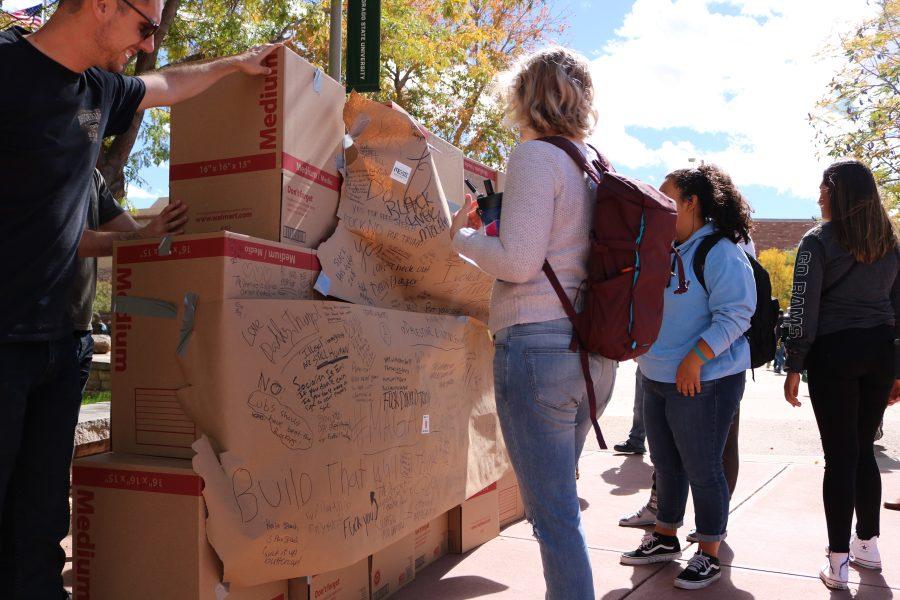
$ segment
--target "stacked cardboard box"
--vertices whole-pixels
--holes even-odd
[[[449,545],[449,552],[456,554],[465,553],[486,542],[498,536],[500,528],[498,484],[494,483],[469,498],[465,502],[448,513]]]
[[[226,229],[266,239],[283,241],[314,249],[334,228],[340,181],[338,171],[344,132],[342,113],[345,91],[343,86],[288,49],[283,47],[269,57],[270,75],[261,78],[234,73],[198,96],[173,106],[171,118],[172,135],[171,146],[170,195],[189,206],[188,234]]]
[[[180,330],[180,316],[186,292],[194,292],[200,300],[266,298],[311,299],[317,296],[312,287],[320,268],[315,251],[226,232],[178,237],[160,253],[160,244],[143,241],[118,244],[114,252],[113,283],[117,304],[113,325],[111,430],[113,451],[125,453],[183,458],[193,457],[191,445],[200,434],[194,424],[181,408],[174,391],[186,384],[176,359]]]
[[[525,510],[517,478],[513,469],[509,469],[507,473],[498,481],[499,527],[504,527],[523,519],[525,516]]]
[[[464,178],[467,179],[477,188],[480,195],[486,193],[484,180],[490,180],[495,192],[503,192],[505,181],[505,174],[489,167],[469,158],[465,158],[463,167],[464,173]]]
[[[76,460],[73,466],[73,597],[77,600],[157,600],[161,599],[202,600],[285,600],[288,582],[277,582],[249,588],[235,588],[223,585],[221,566],[206,539],[204,503],[202,497],[202,480],[193,472],[190,461],[184,460],[109,453]]]
[[[288,582],[288,594],[289,600],[369,600],[370,596],[369,579],[369,559],[367,558],[352,565],[326,573],[312,576],[293,579]]]
[[[320,266],[314,250],[335,228],[342,159],[344,90],[342,86],[285,48],[270,56],[271,75],[262,78],[232,75],[198,97],[172,109],[170,195],[189,205],[188,235],[158,243],[134,242],[117,245],[114,263],[114,296],[119,297],[114,318],[112,436],[114,453],[77,461],[73,473],[76,598],[161,598],[255,600],[295,599],[354,600],[389,597],[415,577],[415,573],[447,553],[453,531],[468,531],[464,545],[472,546],[493,536],[498,514],[496,485],[457,510],[475,523],[454,528],[447,514],[419,526],[415,532],[360,562],[332,572],[249,588],[237,589],[222,583],[222,567],[207,541],[202,484],[188,460],[200,432],[183,410],[174,392],[186,384],[175,357],[182,320],[195,304],[185,304],[185,294],[194,292],[200,301],[222,299],[316,299],[313,285]],[[428,142],[445,197],[456,207],[465,194],[463,152],[436,136],[428,135]],[[476,186],[489,170],[474,163]],[[490,513],[487,525],[479,514]],[[491,179],[502,185],[495,171]]]

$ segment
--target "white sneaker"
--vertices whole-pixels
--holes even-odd
[[[850,547],[850,562],[856,566],[874,570],[881,571],[882,565],[880,554],[877,547],[877,536],[867,540],[859,540],[854,533],[851,540]]]
[[[819,577],[827,587],[831,589],[844,590],[848,589],[848,582],[849,576],[848,571],[849,557],[849,553],[842,553],[832,552],[828,550],[828,562],[819,570]]]
[[[636,512],[622,517],[619,521],[619,526],[626,527],[643,527],[653,525],[656,523],[656,511],[650,508],[649,504],[645,504]]]

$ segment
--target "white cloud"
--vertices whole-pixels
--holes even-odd
[[[127,186],[126,194],[129,200],[133,202],[141,200],[154,200],[158,199],[159,195],[143,189],[135,185],[131,184]]]
[[[630,168],[650,167],[665,171],[688,165],[687,158],[695,157],[719,164],[733,175],[739,185],[760,184],[804,198],[814,198],[825,161],[818,158],[807,116],[841,62],[823,53],[823,49],[875,10],[866,0],[636,0],[617,35],[591,63],[600,120],[593,139],[614,161]],[[727,148],[713,150],[697,146],[689,139],[675,139],[651,149],[625,130],[631,126],[659,129],[679,127],[701,132],[727,135]],[[728,5],[733,8],[736,15],[719,14],[716,9]]]

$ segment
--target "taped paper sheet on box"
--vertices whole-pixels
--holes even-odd
[[[457,254],[452,248],[449,230],[451,215],[428,143],[420,127],[403,112],[352,94],[344,110],[344,121],[354,143],[345,149],[346,171],[338,211],[339,223],[335,233],[318,247],[323,272],[330,281],[329,295],[358,304],[416,312],[469,315],[486,322],[493,280]]]
[[[225,581],[246,585],[328,571],[354,563],[410,533],[423,522],[433,519],[500,477],[508,467],[493,398],[492,343],[488,329],[475,319],[400,312],[336,302],[249,300],[203,303],[201,298],[192,334],[180,361],[190,386],[178,391],[185,411],[210,439],[196,443],[195,470],[204,478],[209,540],[224,563]]]

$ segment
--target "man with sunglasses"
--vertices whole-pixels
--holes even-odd
[[[68,316],[79,241],[86,224],[88,190],[104,137],[125,133],[137,112],[150,107],[169,105],[194,96],[230,73],[266,74],[271,70],[261,63],[277,46],[269,44],[236,56],[135,77],[122,76],[123,68],[140,51],[153,52],[164,0],[64,0],[44,27],[31,35],[20,29],[0,31],[0,236],[5,264],[0,306],[0,590],[3,598],[65,599],[61,575],[66,558],[59,544],[67,533],[69,518],[68,490],[74,431],[81,402],[76,339]]]

